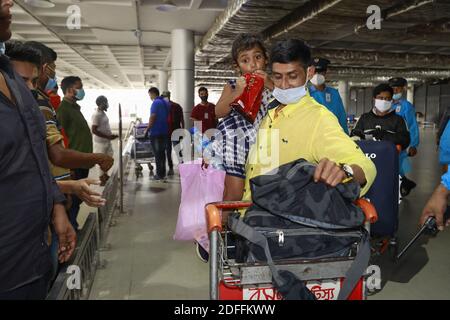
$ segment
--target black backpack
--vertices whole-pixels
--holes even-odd
[[[314,183],[313,176],[316,166],[302,159],[281,166],[267,174],[256,177],[250,180],[253,204],[247,211],[243,219],[236,215],[231,216],[229,223],[230,228],[238,236],[236,240],[236,262],[267,262],[272,272],[273,282],[285,299],[314,299],[302,280],[285,270],[279,271],[273,262],[297,259],[315,259],[354,256],[355,260],[348,271],[338,299],[346,299],[368,266],[370,255],[369,235],[364,226],[365,216],[361,209],[352,203],[359,197],[360,187],[354,182],[339,184],[336,188],[332,188],[323,183]]]

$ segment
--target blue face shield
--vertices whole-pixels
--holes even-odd
[[[48,90],[52,90],[57,86],[57,82],[56,77],[54,78],[49,78],[45,88],[45,92],[50,91]]]
[[[398,94],[394,94],[393,97],[394,100],[398,100],[401,99],[403,94],[401,93],[396,93]]]

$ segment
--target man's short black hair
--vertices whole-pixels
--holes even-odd
[[[310,48],[306,45],[304,41],[297,39],[289,39],[287,40],[283,40],[275,43],[271,49],[270,58],[271,64],[276,63],[286,64],[294,62],[299,62],[302,67],[306,70],[307,67],[311,60],[311,53]]]
[[[159,97],[160,96],[160,92],[158,88],[154,87],[151,87],[148,92],[148,93],[152,93]]]
[[[250,50],[256,47],[260,48],[267,60],[267,53],[262,36],[257,34],[243,33],[238,36],[234,41],[232,47],[232,58],[237,65],[239,54],[243,51]]]
[[[79,77],[75,76],[68,76],[63,79],[61,83],[61,88],[64,94],[66,94],[67,90],[75,85],[76,85],[77,82],[81,82],[81,80]]]
[[[41,55],[39,51],[29,46],[23,44],[21,41],[9,41],[5,43],[6,50],[5,54],[11,59],[9,60],[15,61],[28,62],[33,64],[39,69],[41,65]]]
[[[101,95],[97,97],[96,101],[96,105],[99,107],[103,106],[108,104],[108,100],[105,96]]]
[[[389,84],[385,83],[382,83],[380,84],[374,88],[373,93],[373,98],[377,98],[375,97],[382,92],[388,92],[391,94],[391,98],[392,97],[394,93],[393,94],[393,89]]]
[[[200,87],[198,90],[199,95],[201,91],[202,92],[205,91],[208,92],[208,89],[205,87]]]
[[[37,50],[41,53],[42,60],[42,64],[51,63],[56,61],[57,59],[57,53],[52,49],[43,44],[43,43],[35,41],[27,41],[29,42],[25,42],[25,45],[29,46]]]

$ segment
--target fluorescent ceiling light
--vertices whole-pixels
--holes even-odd
[[[157,7],[156,9],[160,11],[166,12],[176,10],[177,8],[177,6],[170,0],[164,0],[163,4],[158,6]]]

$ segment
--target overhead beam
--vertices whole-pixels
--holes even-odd
[[[62,64],[63,66],[64,67],[68,69],[75,70],[76,75],[80,76],[82,79],[85,78],[89,78],[93,80],[92,82],[96,82],[105,87],[108,89],[112,89],[112,87],[104,82],[95,77],[94,77],[90,74],[74,65],[67,62],[61,59],[58,59],[56,63],[58,65]]]
[[[392,18],[423,6],[434,2],[436,0],[405,0],[399,4],[382,11],[381,15],[382,17],[381,21],[388,20]],[[367,19],[366,17],[362,19],[361,18],[361,22],[353,27],[353,30],[348,32],[344,32],[338,37],[332,40],[328,40],[321,43],[317,46],[319,47],[323,46],[332,42],[338,41],[346,38],[355,34],[358,34],[361,29],[367,28]]]
[[[450,78],[450,70],[445,70],[425,68],[405,68],[397,69],[385,67],[360,67],[330,66],[328,74],[329,80],[332,81],[345,79],[352,80],[377,81],[385,81],[395,76],[401,76],[411,80],[415,79],[417,82],[421,79],[443,79]],[[196,82],[206,83],[223,86],[227,81],[236,77],[233,74],[224,72],[220,70],[216,70],[216,72],[197,72],[195,78]]]
[[[214,24],[205,35],[199,44],[196,51],[196,55],[200,55],[202,48],[206,47],[209,42],[220,32],[225,24],[236,15],[244,4],[250,0],[232,0],[234,1],[229,1],[229,5],[224,11],[216,20]]]
[[[135,0],[134,2],[136,17],[136,26],[137,24],[136,31],[136,35],[138,46],[139,60],[139,64],[141,68],[141,74],[144,87],[145,85],[146,79],[144,74],[143,69],[145,65],[145,56],[144,49],[142,43],[142,37],[141,24],[139,12],[140,0]]]
[[[125,74],[122,68],[122,67],[116,58],[114,54],[108,46],[103,46],[104,49],[110,58],[110,59],[113,63],[119,70],[122,75],[122,76],[128,83],[131,88],[134,88],[133,84],[130,81],[127,75],[128,74]]]
[[[82,59],[91,67],[109,79],[113,80],[102,71],[94,65],[82,54],[76,49],[74,48],[70,45],[66,44],[64,39],[59,36],[53,29],[46,25],[46,23],[42,20],[34,13],[29,10],[25,6],[20,3],[16,1],[14,2],[31,17],[34,19],[52,35],[58,39],[59,39],[61,43],[65,44],[69,47]],[[89,75],[89,77],[98,79],[93,75],[85,71],[82,72]],[[102,81],[98,82],[104,83],[107,87],[111,88],[111,86]],[[80,70],[82,69],[76,68]]]
[[[432,68],[443,68],[450,69],[450,55],[432,54],[397,53],[375,52],[348,50],[342,50],[322,49],[318,48],[313,50],[314,55],[329,59],[332,63],[347,62],[353,62],[356,64],[378,63],[388,65],[399,65],[408,66],[417,65],[423,68],[427,67]]]
[[[311,1],[304,5],[298,8],[290,14],[281,20],[283,21],[269,28],[262,33],[267,40],[271,40],[280,36],[296,28],[302,24],[316,17],[322,13],[332,8],[336,5],[342,2],[344,0],[319,0],[315,1]]]

